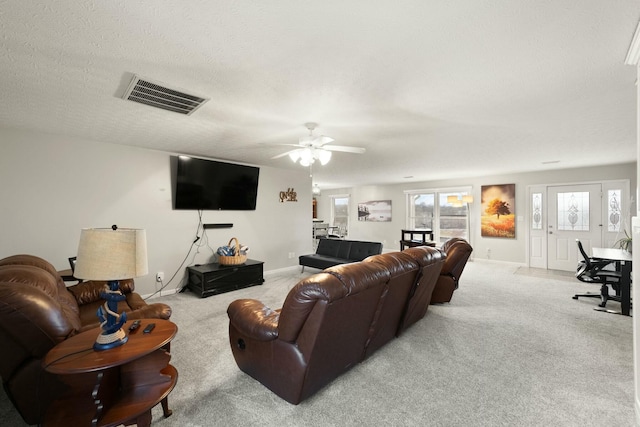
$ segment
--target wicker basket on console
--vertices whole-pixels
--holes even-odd
[[[247,259],[247,254],[240,254],[240,245],[236,237],[232,237],[229,242],[227,246],[232,246],[232,244],[235,240],[235,256],[230,256],[218,255],[219,259],[219,264],[227,266],[234,265],[239,265],[245,263]]]

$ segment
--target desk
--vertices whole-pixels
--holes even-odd
[[[432,242],[433,238],[433,231],[429,229],[421,230],[407,230],[403,229],[401,231],[400,250],[404,250],[405,246],[407,247],[426,246],[435,246],[435,242]],[[429,234],[429,241],[425,238]],[[420,236],[420,239],[416,239],[415,236]],[[410,237],[407,240],[407,235]]]
[[[631,282],[632,260],[632,255],[628,252],[621,249],[607,248],[592,248],[592,256],[596,258],[614,261],[616,264],[616,270],[621,272],[620,292],[621,304],[621,312],[611,311],[613,310],[600,309],[600,311],[604,311],[630,316],[631,300]]]
[[[171,415],[168,405],[168,395],[177,382],[177,370],[169,364],[170,356],[166,348],[177,332],[177,326],[170,321],[159,319],[143,319],[139,329],[129,335],[129,339],[124,345],[103,351],[93,351],[93,344],[101,329],[96,328],[74,336],[58,344],[46,354],[43,365],[47,371],[58,375],[69,387],[68,393],[58,397],[47,410],[43,426],[112,426],[135,423],[140,427],[150,426],[151,420],[151,408],[161,402],[165,418]],[[150,334],[144,334],[143,329],[148,323],[155,323],[156,327]],[[127,321],[125,331],[133,321]]]

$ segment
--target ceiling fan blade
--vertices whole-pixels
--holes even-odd
[[[295,150],[291,150],[280,154],[275,156],[271,157],[271,159],[277,159],[283,157],[284,157],[295,151],[297,151],[297,149]]]
[[[361,147],[342,146],[336,145],[326,145],[322,147],[322,148],[329,151],[335,151],[342,152],[355,153],[360,154],[365,153],[366,149]]]
[[[279,146],[288,146],[301,148],[305,148],[306,146],[307,145],[295,144],[276,144]]]
[[[321,136],[314,138],[313,142],[312,140],[314,146],[318,146],[319,147],[324,145],[325,144],[333,142],[335,140],[332,138],[327,136],[321,135]]]
[[[305,136],[299,138],[299,145],[303,146],[307,146],[320,147],[326,144],[334,141],[334,139],[330,137],[322,135],[317,137],[309,135]]]

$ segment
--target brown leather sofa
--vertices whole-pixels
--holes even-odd
[[[473,249],[466,240],[459,238],[452,238],[444,243],[441,248],[446,254],[446,259],[434,289],[431,300],[432,303],[439,303],[450,302],[454,291],[458,288],[460,277]]]
[[[5,391],[27,424],[40,424],[43,415],[52,400],[64,393],[65,387],[58,377],[45,371],[42,366],[42,360],[50,349],[60,342],[82,331],[99,326],[99,320],[96,314],[98,306],[104,303],[99,294],[107,282],[87,281],[67,288],[54,267],[46,260],[30,255],[16,255],[0,260],[0,368],[0,373]],[[118,304],[118,312],[127,311],[127,319],[150,318],[170,319],[171,308],[163,303],[147,304],[134,290],[134,280],[120,281],[120,287],[127,299]]]
[[[334,266],[300,281],[288,294],[281,310],[273,310],[257,300],[245,299],[233,301],[228,308],[230,345],[239,368],[263,384],[286,401],[297,404],[312,395],[335,378],[366,358],[426,314],[432,291],[444,262],[444,254],[436,248],[420,247],[405,251],[372,256],[360,262]]]

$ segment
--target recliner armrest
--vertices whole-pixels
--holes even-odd
[[[232,302],[229,306],[227,311],[230,321],[240,333],[245,335],[250,338],[261,341],[269,341],[278,338],[278,326],[280,314],[279,311],[275,311],[265,305],[261,302],[253,299],[240,299]]]
[[[103,298],[99,295],[108,286],[108,282],[104,281],[87,281],[85,282],[81,282],[75,285],[66,288],[75,298],[79,306],[101,300]],[[133,279],[119,280],[119,287],[123,294],[126,294],[134,290]]]
[[[127,303],[132,311],[127,313],[127,317],[129,320],[142,319],[162,319],[169,320],[172,313],[171,307],[163,303],[156,303],[148,304],[138,293],[133,292],[125,294]]]

